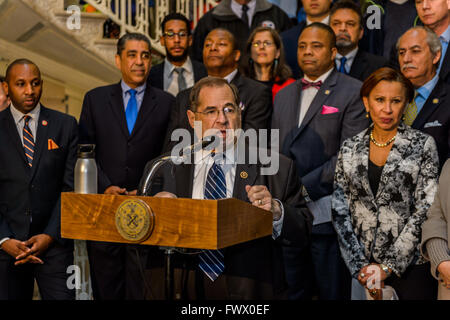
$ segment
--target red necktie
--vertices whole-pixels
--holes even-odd
[[[322,81],[312,82],[309,81],[303,78],[301,79],[302,89],[304,90],[310,87],[313,87],[319,90],[322,84]]]

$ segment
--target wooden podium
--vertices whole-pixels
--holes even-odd
[[[272,213],[254,206],[249,203],[232,198],[217,200],[174,199],[137,196],[120,196],[100,194],[61,193],[61,234],[63,238],[124,243],[137,243],[145,245],[199,249],[218,249],[270,235],[272,234]],[[140,200],[146,203],[153,213],[153,226],[151,234],[145,239],[141,241],[131,241],[124,238],[116,226],[116,211],[127,199]]]

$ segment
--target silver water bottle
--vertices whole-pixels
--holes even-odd
[[[93,144],[80,144],[78,147],[78,158],[75,166],[74,179],[74,190],[76,193],[87,194],[97,194],[97,168],[95,160],[95,151],[94,153],[95,145]]]

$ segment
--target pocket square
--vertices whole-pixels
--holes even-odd
[[[322,108],[321,114],[330,114],[339,112],[339,109],[334,107],[323,105]]]
[[[48,150],[60,149],[59,148],[59,147],[52,139],[48,139]]]
[[[426,123],[424,126],[424,128],[435,127],[439,127],[443,125],[437,120],[434,120],[436,121]]]

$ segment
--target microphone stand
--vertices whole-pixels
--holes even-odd
[[[149,171],[146,177],[143,185],[142,190],[138,190],[138,195],[147,195],[151,185],[153,179],[156,173],[161,166],[168,162],[175,163],[175,162],[179,163],[184,161],[187,154],[195,152],[198,147],[202,149],[212,143],[212,141],[205,140],[200,142],[200,144],[196,144],[184,150],[182,156],[164,156],[155,161]],[[174,285],[173,287],[174,279],[174,267],[172,262],[172,258],[175,251],[175,247],[160,247],[161,250],[164,250],[165,256],[165,294],[166,300],[172,301],[173,299]]]

